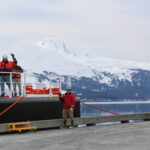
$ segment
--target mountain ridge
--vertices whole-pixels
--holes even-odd
[[[72,75],[72,87],[76,94],[83,99],[87,98],[96,100],[101,99],[133,99],[146,99],[150,98],[149,90],[150,90],[149,82],[150,72],[150,63],[143,62],[129,61],[111,59],[89,55],[89,54],[60,39],[54,38],[47,38],[34,45],[29,44],[15,38],[11,37],[0,36],[0,47],[1,55],[7,54],[11,61],[10,53],[14,53],[20,65],[29,73],[34,74],[44,74],[40,80],[41,81],[47,80],[44,76],[46,76],[45,72],[50,73],[54,73],[64,75]]]

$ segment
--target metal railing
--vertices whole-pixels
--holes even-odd
[[[0,94],[4,93],[5,96],[12,97],[16,95],[16,93],[18,97],[18,95],[27,96],[42,96],[53,96],[57,95],[54,90],[59,89],[59,91],[62,91],[66,89],[64,88],[71,88],[71,76],[67,75],[58,75],[54,74],[50,75],[33,74],[29,74],[26,72],[22,73],[18,72],[0,72],[0,85],[1,89]],[[20,74],[21,76],[20,81],[16,81],[15,82],[13,77],[14,74]],[[20,84],[21,88],[20,90],[19,89],[18,84]],[[4,86],[4,91],[2,91],[2,86]],[[6,77],[7,75],[7,79],[3,79]],[[17,91],[15,91],[15,88],[16,88]],[[15,83],[16,82],[17,82],[17,84]],[[15,85],[16,87],[14,87]],[[49,89],[49,93],[48,91]],[[41,91],[41,95],[40,93]],[[54,93],[56,94],[53,94]]]

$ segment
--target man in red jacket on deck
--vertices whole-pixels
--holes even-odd
[[[75,95],[71,92],[71,89],[66,89],[67,92],[63,95],[60,93],[59,94],[59,98],[63,103],[63,107],[62,116],[64,120],[64,126],[60,128],[66,128],[67,126],[66,121],[67,117],[69,117],[71,121],[71,126],[69,126],[69,128],[73,128],[74,124],[74,119],[73,115],[74,109],[76,103],[76,99]]]
[[[2,61],[0,61],[0,79],[1,93],[1,97],[4,97],[5,95],[5,91],[6,93],[4,85],[5,83],[9,86],[8,87],[10,91],[10,72],[12,72],[12,69],[15,64],[16,61],[17,63],[17,61],[14,56],[14,54],[11,54],[12,58],[13,56],[13,61],[8,61],[8,59],[6,55],[4,55]]]
[[[12,72],[14,72],[12,75],[12,82],[14,90],[14,96],[18,96],[17,95],[17,89],[16,89],[18,85],[19,94],[18,95],[21,96],[22,92],[21,86],[22,88],[21,81],[21,73],[23,73],[23,69],[18,65],[17,66],[17,62],[15,62],[15,66],[12,68]]]

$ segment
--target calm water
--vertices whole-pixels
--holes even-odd
[[[143,113],[150,112],[150,101],[139,101],[135,102],[129,101],[131,102],[87,102],[87,104],[100,108],[106,110],[113,112],[115,112],[121,114],[126,114]],[[81,116],[100,116],[113,115],[109,113],[108,113],[95,109],[88,107],[82,104],[81,105]]]

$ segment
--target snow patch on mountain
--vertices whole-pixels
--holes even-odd
[[[83,57],[87,58],[85,57],[89,55],[87,53],[86,55],[83,51],[76,48],[72,45],[62,40],[57,38],[51,37],[52,38],[48,38],[39,42],[37,45],[38,46],[42,48],[48,49],[48,50],[57,52],[63,55],[65,54],[66,57],[70,56],[77,57]]]
[[[120,80],[127,80],[132,83],[132,74],[135,73],[135,69],[139,69],[150,70],[150,63],[141,62],[127,61],[111,59],[90,55],[85,52],[62,40],[57,38],[48,38],[41,41],[36,45],[32,45],[12,37],[0,36],[0,47],[1,57],[5,54],[9,55],[9,60],[12,60],[9,53],[14,53],[20,65],[27,71],[31,73],[35,72],[37,73],[41,73],[44,71],[52,72],[64,75],[71,75],[79,78],[83,76],[92,78],[97,80],[98,82],[108,84],[106,85],[111,85],[114,78]]]
[[[91,69],[95,69],[98,71],[102,72],[104,71],[117,74],[118,73],[123,74],[121,73],[125,73],[130,69],[134,69],[132,68],[139,69],[143,69],[150,70],[150,63],[141,62],[131,61],[127,61],[111,59],[106,58],[102,57],[93,56],[88,54],[81,50],[76,48],[70,44],[68,44],[68,43],[56,38],[48,38],[44,40],[43,40],[38,43],[38,46],[48,50],[57,52],[63,55],[64,57],[76,62]]]

